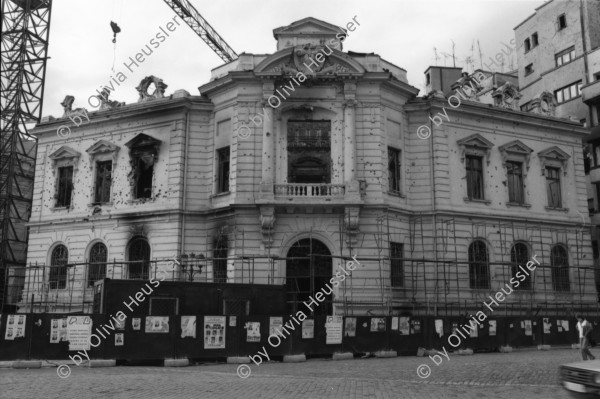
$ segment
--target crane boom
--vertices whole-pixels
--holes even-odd
[[[223,61],[230,62],[239,57],[237,54],[200,14],[188,0],[164,0],[175,12],[179,16],[201,37],[203,41],[209,45]]]

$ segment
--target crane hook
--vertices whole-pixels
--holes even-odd
[[[115,22],[111,21],[110,24],[111,28],[113,32],[113,38],[112,42],[115,43],[116,43],[116,35],[121,32],[121,30],[120,28]]]

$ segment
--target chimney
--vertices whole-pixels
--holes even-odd
[[[426,83],[426,95],[433,91],[441,91],[445,94],[451,93],[451,86],[462,77],[462,67],[449,67],[431,66],[425,71]]]

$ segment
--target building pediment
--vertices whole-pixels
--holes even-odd
[[[303,19],[296,21],[289,25],[277,28],[273,30],[274,37],[277,39],[279,35],[286,34],[286,35],[303,34],[319,34],[328,33],[334,35],[343,31],[340,27],[312,17],[308,17]]]
[[[365,68],[359,63],[344,53],[325,44],[314,45],[306,44],[298,46],[286,48],[271,55],[258,64],[254,70],[255,75],[260,76],[270,76],[293,75],[294,77],[301,73],[307,77],[311,76],[315,77],[337,75],[361,75],[366,72]]]
[[[135,137],[124,145],[131,149],[142,149],[140,150],[151,149],[156,151],[161,144],[161,140],[156,139],[146,134],[140,133]]]
[[[94,144],[85,151],[90,155],[95,155],[103,153],[118,152],[119,148],[118,146],[107,141],[103,140],[99,140],[98,142]]]
[[[518,140],[510,142],[499,147],[499,151],[511,154],[529,155],[534,150],[529,147]]]
[[[71,159],[76,160],[82,155],[79,152],[67,146],[61,146],[61,147],[50,155],[48,156],[54,161],[65,160],[69,160]]]
[[[461,159],[464,163],[465,154],[480,156],[485,158],[487,163],[489,164],[490,160],[489,154],[490,156],[491,149],[494,145],[488,140],[479,134],[475,134],[457,141],[457,143],[461,150]]]
[[[567,163],[570,155],[558,147],[554,146],[539,152],[538,156],[540,160],[541,168],[542,175],[546,175],[545,174],[546,167],[557,167],[561,169],[566,176],[567,170]]]

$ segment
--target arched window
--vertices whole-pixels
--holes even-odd
[[[51,257],[50,266],[49,281],[49,285],[50,289],[62,289],[66,288],[67,275],[68,251],[67,247],[63,245],[58,245],[52,250]]]
[[[150,247],[146,239],[141,237],[136,237],[131,240],[128,247],[129,273],[129,279],[140,279],[147,280],[149,276]]]
[[[489,272],[489,264],[487,248],[485,242],[477,240],[473,242],[469,247],[468,251],[469,261],[469,266],[470,288],[475,289],[490,289]]]
[[[556,291],[570,291],[569,267],[568,262],[568,258],[566,250],[563,246],[559,245],[552,246],[551,255],[551,263],[552,277],[553,289]]]
[[[90,250],[89,260],[88,277],[88,287],[93,286],[95,281],[100,280],[106,277],[107,248],[103,243],[99,242],[94,244]]]
[[[517,243],[512,246],[511,252],[511,271],[512,277],[517,279],[519,283],[518,289],[531,289],[531,275],[527,275],[526,273],[522,272],[519,266],[522,266],[529,273],[528,269],[526,269],[526,265],[529,260],[529,254],[527,245],[523,243]],[[520,275],[524,276],[526,280],[522,280],[523,277],[517,277],[516,274],[521,271]]]

